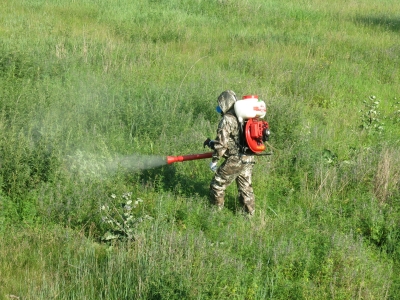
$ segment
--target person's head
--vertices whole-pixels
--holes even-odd
[[[237,100],[236,94],[231,90],[226,90],[220,94],[217,101],[218,101],[218,104],[217,111],[219,106],[219,108],[221,113],[224,114],[228,112],[230,110],[234,108],[234,105]]]

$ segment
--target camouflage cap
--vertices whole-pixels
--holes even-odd
[[[219,95],[218,100],[218,104],[223,114],[224,113],[225,113],[231,109],[237,100],[236,94],[231,90],[226,90]]]

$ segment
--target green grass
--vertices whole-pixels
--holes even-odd
[[[400,199],[399,120],[399,34],[398,3],[394,0],[361,2],[308,0],[300,1],[194,1],[69,1],[6,1],[0,14],[0,254],[0,299],[10,299],[11,295],[26,299],[395,299],[400,296],[399,267],[400,252],[399,207]],[[216,214],[208,204],[208,186],[212,176],[205,159],[140,170],[142,164],[155,164],[162,156],[204,152],[202,141],[214,136],[219,117],[215,112],[216,98],[225,89],[233,89],[238,95],[257,94],[267,103],[273,155],[258,158],[253,179],[256,196],[256,216],[249,221],[239,213],[235,186],[228,187],[225,210]],[[140,200],[130,213],[135,223],[127,223],[135,238],[127,239],[120,231],[112,232],[121,238],[105,242],[104,235],[116,228],[104,221],[103,204],[115,208],[123,219],[127,192],[133,202]]]

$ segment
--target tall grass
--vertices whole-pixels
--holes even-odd
[[[293,1],[120,1],[112,4],[106,1],[6,1],[0,15],[0,259],[0,300],[18,296],[22,299],[227,299],[397,299],[400,293],[398,277],[399,249],[399,111],[398,3],[394,1],[330,2],[317,0]],[[151,165],[145,158],[203,152],[203,140],[214,136],[219,117],[215,112],[216,98],[224,89],[233,89],[238,95],[254,93],[266,101],[272,134],[269,147],[274,155],[257,158],[253,179],[257,205],[255,218],[248,220],[239,214],[235,186],[228,187],[225,211],[217,214],[209,207],[207,197],[211,174],[205,160],[139,170],[139,166]],[[126,194],[143,204],[130,211],[135,220],[134,239],[129,239],[121,232],[113,232],[119,239],[107,242],[103,236],[112,229],[103,218],[101,206],[109,205],[124,213],[120,195]]]

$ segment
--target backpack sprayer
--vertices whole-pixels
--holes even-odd
[[[235,102],[234,107],[235,113],[240,125],[240,138],[239,145],[242,149],[242,152],[248,155],[271,155],[271,153],[262,153],[266,149],[264,142],[268,140],[270,134],[268,122],[259,119],[262,118],[266,115],[266,106],[264,101],[258,99],[258,95],[245,95],[242,99]],[[167,156],[167,163],[169,164],[191,160],[204,159],[212,157],[213,152],[208,152],[208,153],[184,155],[180,156]],[[209,139],[208,139],[203,143],[208,145]]]

